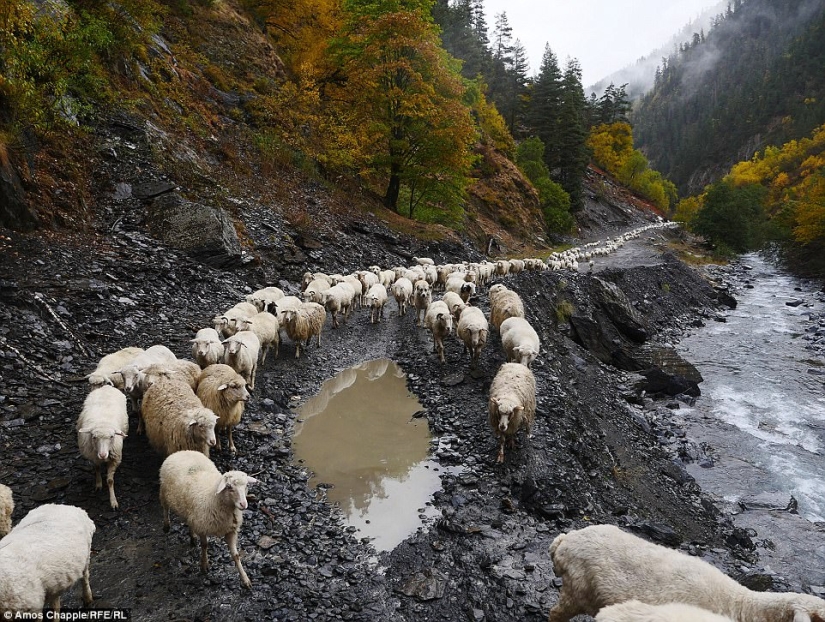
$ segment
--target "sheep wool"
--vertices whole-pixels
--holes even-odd
[[[754,592],[746,588],[703,560],[644,540],[611,525],[594,525],[557,536],[550,547],[555,574],[564,580],[559,600],[550,613],[549,622],[566,622],[578,614],[596,615],[602,608],[633,599],[652,605],[663,605],[676,602],[701,608],[739,622],[825,622],[825,600],[806,594]]]
[[[490,307],[490,323],[498,329],[505,319],[512,317],[524,317],[525,314],[523,302],[517,293],[508,289],[503,284],[497,284],[490,287],[489,291]]]
[[[284,311],[284,324],[288,337],[296,343],[296,358],[300,357],[301,345],[303,341],[307,347],[312,336],[317,335],[317,344],[320,348],[322,330],[326,317],[326,311],[319,303],[304,303],[296,309],[288,309]]]
[[[391,292],[397,304],[399,316],[404,316],[413,293],[413,286],[411,281],[405,277],[401,277],[394,281],[391,286]]]
[[[220,431],[227,429],[229,449],[233,455],[236,451],[233,439],[233,429],[240,421],[244,411],[245,405],[250,396],[244,378],[228,365],[222,364],[216,364],[208,367],[201,373],[197,389],[197,396],[201,401],[204,407],[213,411],[219,417],[216,426],[216,450],[221,451]]]
[[[510,317],[503,321],[499,328],[502,346],[507,361],[519,363],[528,367],[536,358],[540,351],[540,340],[536,332],[526,319],[519,317]]]
[[[238,534],[243,521],[242,511],[248,507],[246,496],[248,486],[257,483],[256,479],[241,471],[231,471],[221,474],[209,458],[195,451],[180,451],[166,458],[160,469],[160,499],[164,516],[164,532],[170,531],[170,509],[180,516],[189,526],[192,541],[198,536],[201,546],[200,568],[203,573],[208,571],[207,536],[224,537],[243,584],[247,588],[251,588],[251,583],[242,565],[237,546]]]
[[[525,366],[515,363],[505,363],[500,368],[490,386],[489,419],[494,434],[499,440],[499,450],[497,460],[500,463],[504,461],[504,449],[505,441],[510,440],[511,446],[520,427],[525,427],[529,438],[536,411],[536,386],[534,374]]]
[[[457,328],[457,334],[464,344],[465,351],[469,351],[471,360],[471,367],[475,367],[480,357],[481,350],[485,347],[489,330],[488,323],[482,311],[476,307],[465,307],[460,315]]]
[[[184,450],[196,450],[208,457],[210,447],[216,445],[215,428],[218,418],[212,411],[204,407],[199,399],[188,385],[178,380],[170,379],[160,381],[150,387],[145,393],[141,409],[147,437],[151,446],[157,451],[165,455]]]
[[[104,385],[111,385],[121,389],[123,388],[123,378],[120,373],[120,369],[128,365],[140,354],[144,352],[143,348],[135,347],[127,347],[115,352],[107,355],[101,358],[95,370],[86,377],[93,390]]]
[[[425,316],[425,325],[432,333],[434,345],[434,350],[438,355],[441,362],[445,362],[443,338],[452,333],[453,327],[453,317],[444,301],[439,300],[431,303],[428,307]]]
[[[675,603],[664,605],[650,605],[634,600],[603,608],[595,618],[596,622],[733,622],[730,618],[712,613],[706,610],[696,607],[679,603]]]
[[[12,516],[14,509],[14,504],[12,490],[6,485],[0,484],[0,538],[6,535],[12,528]]]
[[[109,495],[110,505],[114,510],[119,508],[114,487],[114,475],[122,460],[123,442],[128,430],[128,420],[126,398],[122,392],[111,386],[103,386],[87,395],[76,425],[78,448],[83,456],[93,464],[95,475],[95,491],[102,489],[101,467],[106,467],[107,473],[106,479]]]
[[[254,389],[258,361],[260,350],[260,341],[256,334],[248,330],[238,332],[224,341],[224,362],[245,378],[250,388]]]
[[[90,552],[95,525],[84,510],[70,505],[45,504],[32,510],[0,541],[0,613],[20,611],[39,613],[45,607],[59,611],[61,595],[82,577],[83,585],[82,593],[85,606],[90,606],[93,600],[89,579]]]
[[[371,323],[380,323],[384,310],[384,306],[388,299],[386,287],[380,283],[375,283],[369,289],[365,298],[370,308],[370,317]]]
[[[210,365],[217,363],[222,362],[224,348],[219,333],[213,328],[204,328],[199,330],[192,342],[192,355],[194,360],[201,368],[205,368]]]
[[[270,347],[274,347],[276,359],[279,353],[280,335],[280,326],[278,320],[273,314],[266,312],[261,312],[251,317],[241,318],[237,322],[238,332],[250,330],[258,337],[261,348],[261,364],[265,363],[265,360]]]

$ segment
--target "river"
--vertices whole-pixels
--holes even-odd
[[[736,526],[755,530],[761,564],[786,579],[793,587],[808,586],[817,594],[825,583],[825,361],[825,297],[815,283],[795,279],[756,255],[746,255],[741,262],[752,269],[743,273],[746,281],[737,294],[738,307],[726,313],[726,322],[711,322],[681,340],[679,352],[697,366],[705,379],[701,386],[702,394],[693,408],[681,408],[689,437],[706,447],[714,462],[693,463],[687,468],[704,490],[717,498],[725,508],[736,513]]]

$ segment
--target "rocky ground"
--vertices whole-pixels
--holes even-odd
[[[0,479],[16,491],[15,521],[41,502],[69,503],[85,508],[97,524],[91,569],[96,606],[128,607],[139,620],[329,620],[544,620],[559,591],[546,550],[557,533],[593,523],[611,522],[706,558],[734,573],[735,556],[747,556],[745,535],[735,532],[680,465],[678,432],[657,426],[657,410],[696,391],[689,364],[673,357],[667,346],[689,324],[712,316],[721,296],[694,271],[662,251],[665,240],[659,232],[628,246],[618,268],[601,259],[595,275],[562,272],[525,274],[505,279],[524,299],[528,317],[542,338],[542,353],[533,366],[538,382],[538,410],[533,439],[521,439],[502,466],[495,463],[496,445],[487,422],[486,389],[503,360],[497,336],[491,336],[478,370],[471,373],[458,341],[448,341],[446,366],[432,354],[429,335],[392,309],[380,325],[370,325],[366,312],[358,312],[338,331],[325,326],[322,344],[295,361],[290,343],[259,372],[257,389],[235,438],[240,453],[212,455],[221,470],[242,469],[258,477],[240,539],[252,592],[242,589],[223,542],[210,544],[210,572],[203,576],[180,521],[165,535],[157,496],[160,459],[141,436],[130,433],[116,483],[121,510],[111,511],[105,493],[94,493],[92,469],[77,453],[74,424],[88,389],[83,377],[102,355],[128,345],[166,344],[181,357],[190,355],[189,339],[215,315],[257,287],[273,283],[292,291],[304,269],[348,271],[375,263],[392,266],[426,253],[438,261],[474,259],[481,255],[459,241],[421,243],[388,230],[377,218],[348,220],[298,233],[270,210],[242,196],[235,204],[254,248],[244,256],[256,258],[228,270],[210,267],[164,245],[147,234],[135,177],[136,163],[114,155],[101,176],[99,216],[95,228],[87,233],[22,235],[3,231],[0,245]],[[293,463],[290,446],[295,417],[291,410],[339,370],[381,356],[396,360],[408,374],[409,385],[425,407],[432,432],[441,437],[437,458],[441,464],[464,467],[459,475],[443,475],[443,489],[433,500],[442,517],[389,553],[378,555],[343,526],[338,510],[323,501],[323,490],[309,489],[306,469]],[[680,373],[639,375],[659,364]],[[79,593],[72,591],[63,606],[79,605]],[[663,402],[651,399],[655,392],[670,393]],[[487,311],[485,292],[474,302]],[[141,153],[141,136],[128,138]]]

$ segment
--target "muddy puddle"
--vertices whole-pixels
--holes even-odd
[[[314,474],[309,486],[331,485],[327,492],[327,500],[340,506],[349,525],[357,528],[359,537],[368,538],[377,551],[391,550],[423,524],[425,519],[437,513],[429,503],[433,493],[441,488],[440,473],[437,463],[429,459],[431,446],[435,442],[429,432],[426,418],[413,417],[423,407],[407,389],[405,375],[397,364],[387,358],[366,362],[343,371],[323,384],[319,393],[296,409],[299,420],[292,443],[296,459]]]

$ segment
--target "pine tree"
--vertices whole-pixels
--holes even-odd
[[[532,134],[538,137],[545,144],[544,160],[553,175],[560,164],[557,142],[561,110],[562,76],[557,59],[548,43],[545,47],[538,76],[534,80],[531,86],[527,114],[526,124]]]
[[[566,66],[562,80],[561,103],[559,122],[559,172],[556,179],[570,196],[573,211],[583,208],[582,182],[589,160],[589,155],[586,143],[588,136],[585,118],[587,104],[581,82],[581,68],[577,59],[570,59]]]

